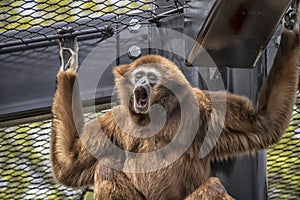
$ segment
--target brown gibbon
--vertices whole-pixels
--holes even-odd
[[[299,33],[297,28],[293,31],[283,30],[281,42],[271,70],[260,91],[258,106],[254,108],[248,98],[221,91],[217,92],[205,91],[192,87],[175,64],[169,60],[157,55],[149,55],[141,57],[130,64],[122,65],[114,68],[115,81],[119,103],[110,110],[85,126],[82,113],[82,104],[80,99],[77,72],[77,66],[72,66],[67,69],[62,68],[57,75],[57,87],[54,98],[52,110],[53,114],[53,124],[51,140],[51,160],[53,175],[58,182],[69,187],[85,187],[94,185],[94,199],[148,199],[152,200],[163,199],[232,199],[218,179],[210,176],[210,162],[216,160],[221,161],[230,157],[248,153],[266,148],[280,140],[289,123],[293,107],[298,84],[299,66]],[[76,59],[77,52],[70,49],[72,59]],[[207,153],[201,156],[201,148],[207,149]],[[221,132],[214,141],[214,132]],[[71,66],[78,62],[70,62]]]

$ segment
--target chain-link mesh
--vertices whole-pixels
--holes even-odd
[[[29,44],[33,44],[41,46],[46,46],[40,42],[49,42],[63,36],[57,31],[63,27],[67,28],[71,27],[68,33],[78,36],[93,34],[105,33],[103,37],[108,37],[112,35],[112,32],[118,32],[129,26],[133,26],[137,23],[149,23],[149,20],[168,16],[175,13],[169,11],[174,9],[179,11],[182,4],[177,1],[172,1],[170,5],[159,7],[154,0],[137,0],[133,1],[129,0],[83,0],[79,1],[67,0],[33,0],[29,1],[21,0],[2,0],[0,3],[0,53],[12,52],[18,49],[27,48]],[[165,11],[166,15],[161,13]],[[21,46],[26,44],[27,47]],[[62,34],[64,31],[60,31]]]
[[[110,0],[84,0],[80,1],[64,0],[60,1],[56,0],[49,0],[21,1],[5,0],[0,2],[1,10],[1,19],[0,32],[3,33],[10,31],[11,34],[5,38],[3,35],[3,43],[14,40],[29,39],[39,35],[47,38],[47,35],[56,34],[58,26],[62,27],[72,23],[74,31],[80,31],[88,27],[91,28],[96,29],[105,25],[115,25],[119,23],[124,25],[128,25],[125,19],[119,21],[116,16],[125,15],[128,17],[134,16],[142,20],[150,17],[139,14],[143,12],[153,15],[156,8],[155,4],[147,0],[142,0],[130,1],[126,0],[122,1]],[[29,30],[34,27],[38,28],[34,30]]]
[[[24,124],[0,129],[0,200],[21,199],[72,199],[83,199],[88,195],[88,190],[78,190],[72,189],[56,184],[51,173],[50,162],[50,150],[51,120]],[[99,116],[102,112],[85,114],[86,123],[87,122]]]
[[[268,185],[268,194],[270,199],[291,199],[300,198],[300,95],[298,92],[296,104],[294,108],[292,119],[290,125],[279,144],[273,147],[268,149],[267,154]]]

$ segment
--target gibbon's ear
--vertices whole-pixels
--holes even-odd
[[[113,72],[116,78],[119,79],[124,76],[127,72],[131,70],[131,68],[132,68],[130,64],[122,64],[124,65],[120,65],[114,68]]]

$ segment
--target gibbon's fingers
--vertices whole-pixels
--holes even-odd
[[[60,52],[60,56],[61,64],[60,71],[71,71],[76,72],[78,68],[78,45],[76,37],[70,37],[66,38],[61,38],[59,41]]]

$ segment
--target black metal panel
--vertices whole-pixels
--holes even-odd
[[[187,61],[192,64],[197,57],[201,54],[201,50],[198,49],[200,44],[211,56],[218,67],[227,67],[248,68],[255,67],[256,63],[276,29],[286,10],[290,4],[292,0],[280,0],[276,1],[264,0],[217,0],[196,38],[197,42],[193,46],[187,56]],[[197,66],[202,65],[201,60],[197,60]],[[190,5],[198,4],[196,0]],[[200,19],[194,18],[194,22]],[[203,17],[199,16],[201,21]]]

